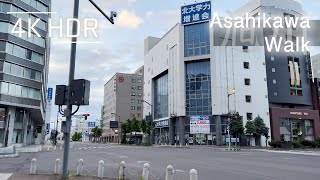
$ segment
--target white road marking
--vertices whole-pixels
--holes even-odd
[[[128,158],[128,156],[120,156],[120,158]]]
[[[282,159],[289,160],[295,159],[296,158],[284,157],[286,158],[282,158]]]
[[[80,150],[83,148],[78,148]]]
[[[12,175],[13,174],[6,174],[0,173],[0,180],[5,180],[9,179]]]
[[[94,150],[96,147],[93,147]]]
[[[106,154],[112,155],[116,154],[114,153],[108,153]]]
[[[243,154],[241,155],[247,156],[251,156],[251,154]]]
[[[179,172],[186,173],[186,171],[177,169],[174,171]]]
[[[149,161],[137,161],[137,163],[141,164],[142,163],[149,163]]]

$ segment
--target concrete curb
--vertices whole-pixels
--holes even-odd
[[[300,155],[313,156],[320,156],[320,153],[308,152],[291,151],[286,151],[274,150],[258,149],[251,149],[251,151],[267,152],[275,153],[290,154]]]
[[[19,154],[17,153],[15,154],[10,154],[4,155],[0,155],[0,159],[3,158],[12,158],[19,157]]]

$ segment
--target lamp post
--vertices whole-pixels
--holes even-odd
[[[230,93],[228,93],[228,130],[227,128],[229,140],[228,148],[230,151],[231,146],[231,142],[230,129],[231,120],[230,117],[230,101],[229,103],[230,97],[231,95],[235,94],[236,90],[235,88],[232,88],[232,92]]]
[[[144,102],[150,106],[151,108],[151,112],[152,120],[150,124],[150,135],[149,140],[151,145],[152,143],[153,142],[151,138],[152,138],[153,134],[153,126],[154,114],[153,110],[154,112],[153,105],[152,104],[144,100],[141,101]]]
[[[70,138],[72,110],[72,106],[71,101],[72,93],[69,89],[67,95],[67,110],[66,108],[64,112],[66,119],[66,128],[64,146],[63,161],[62,174],[62,178],[65,179],[68,177],[68,164],[69,154]],[[78,26],[77,21],[73,21],[72,28],[72,32],[71,53],[70,57],[69,74],[69,78],[68,86],[69,88],[74,79],[75,73],[76,52],[77,48],[77,42]],[[90,3],[105,17],[106,17],[111,24],[114,24],[114,19],[117,15],[117,13],[112,11],[111,12],[111,17],[109,17],[92,1],[94,0],[89,0]],[[74,0],[73,19],[78,19],[79,15],[79,1],[81,0]]]
[[[120,133],[122,133],[120,128],[120,132],[119,129],[119,125],[121,125],[120,116],[115,113],[110,113],[113,115],[117,116],[118,118],[118,144],[120,144],[120,141],[121,137]],[[115,132],[117,132],[116,130]],[[121,126],[120,127],[121,129]]]

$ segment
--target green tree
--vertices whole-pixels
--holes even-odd
[[[239,115],[236,115],[232,116],[230,124],[230,131],[232,135],[236,135],[238,138],[238,134],[239,135],[243,134],[244,129],[243,126],[242,118]]]
[[[126,134],[129,133],[128,128],[128,123],[127,122],[123,122],[121,125],[121,129],[122,137],[121,143],[127,143],[126,138]]]
[[[258,138],[258,144],[260,147],[260,140],[262,135],[263,137],[266,130],[266,128],[265,130],[266,126],[262,118],[258,115],[259,116],[254,119],[254,124],[256,131],[254,134],[254,135],[256,138],[257,140]]]
[[[135,118],[133,118],[132,121],[132,131],[136,132],[140,132],[141,130],[141,126],[140,121]]]
[[[145,134],[149,133],[149,126],[145,120],[142,120],[141,123],[141,131]]]
[[[246,131],[245,131],[249,139],[249,146],[251,142],[250,141],[252,136],[254,136],[252,135],[256,133],[256,129],[254,123],[254,122],[249,120],[248,122],[247,120],[245,127]]]
[[[97,126],[95,127],[91,130],[92,134],[92,135],[94,138],[93,142],[97,141],[96,140],[96,138],[100,138],[100,137],[102,134],[102,129]]]
[[[266,140],[265,142],[267,147],[268,144],[268,139],[270,138],[269,133],[269,128],[268,127],[264,127],[263,130],[263,136],[265,136]]]
[[[75,141],[79,141],[82,137],[82,133],[75,132],[72,137],[72,140]]]

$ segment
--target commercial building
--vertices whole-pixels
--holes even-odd
[[[320,54],[318,54],[311,57],[312,62],[312,66],[313,76],[315,78],[320,78]]]
[[[142,115],[143,99],[143,78],[144,70],[143,66],[133,74],[117,73],[104,85],[104,95],[103,118],[103,132],[102,136],[104,142],[119,142],[119,135],[121,132],[121,128],[113,129],[115,128],[110,128],[110,121],[119,121],[118,125],[121,126],[121,122],[123,122],[129,119],[135,118],[139,120],[143,119]]]
[[[100,127],[100,120],[85,120],[81,118],[74,118],[72,124],[71,134],[72,136],[75,132],[83,134],[82,135],[82,141],[89,141],[92,134],[92,129],[96,127],[96,126]]]
[[[187,18],[185,9],[195,10],[190,6],[182,7],[182,25],[178,24],[161,38],[149,37],[145,40],[145,57],[144,61],[145,71],[144,99],[154,105],[152,110],[148,104],[144,104],[144,116],[152,112],[155,123],[155,143],[170,144],[213,144],[222,145],[226,139],[228,113],[239,112],[244,124],[258,116],[262,118],[269,129],[270,136],[275,140],[290,141],[301,139],[307,139],[312,140],[320,135],[319,126],[319,112],[313,109],[312,103],[311,84],[307,64],[307,52],[299,52],[291,53],[268,51],[265,46],[246,46],[239,44],[235,46],[217,46],[217,41],[230,41],[224,37],[217,37],[213,28],[209,28],[210,16],[200,11],[200,17],[208,17],[206,21],[192,23],[189,18],[194,19],[199,15],[191,14]],[[247,12],[251,16],[256,17],[258,13],[265,13],[271,16],[293,16],[298,17],[304,14],[300,4],[292,0],[277,1],[251,0],[232,14],[241,17]],[[292,39],[298,37],[300,32],[293,32],[289,34],[284,31],[280,31],[279,36]],[[265,136],[255,142],[251,139],[251,145],[257,144],[265,145]],[[263,36],[268,37],[272,36],[270,29],[262,29]],[[206,124],[197,128],[193,124],[197,119]],[[195,7],[212,7],[202,3],[201,6],[193,5]]]
[[[51,0],[23,0],[19,1],[9,0],[0,0],[0,79],[1,83],[0,100],[0,144],[7,146],[13,145],[20,146],[24,146],[32,144],[38,144],[43,142],[45,133],[46,101],[50,46],[49,39],[47,35],[47,23],[49,16],[48,14],[41,14],[23,13],[26,12],[50,12]],[[18,34],[12,34],[11,31],[19,17],[22,19],[22,29],[27,30],[27,23],[30,18],[33,23],[37,18],[41,18],[35,28],[41,36],[41,38],[32,33],[29,38],[25,32],[20,38]]]
[[[273,51],[269,52],[265,46],[265,57],[267,78],[268,90],[268,96],[270,112],[271,132],[271,139],[289,142],[305,139],[312,140],[320,136],[320,130],[319,113],[317,110],[313,110],[311,84],[312,77],[311,68],[308,66],[310,57],[309,52],[296,51],[288,53],[283,50],[279,52]],[[306,15],[301,4],[294,0],[283,0],[279,1],[273,0],[251,0],[246,4],[235,12],[235,15],[242,15],[247,11],[251,16],[255,17],[259,14],[265,13],[270,17],[289,17],[298,18]],[[263,29],[263,33],[264,37],[281,37],[287,40],[292,40],[295,44],[295,46],[299,46],[297,39],[303,36],[303,32],[298,28],[288,27],[278,31],[273,31],[267,28]]]

